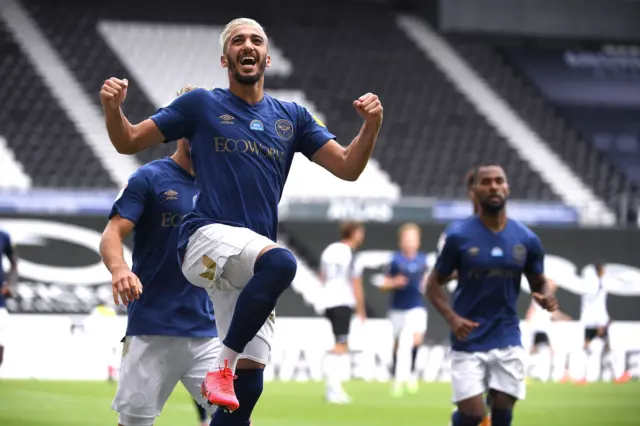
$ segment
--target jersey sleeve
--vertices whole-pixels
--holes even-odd
[[[162,107],[150,118],[158,127],[165,138],[165,142],[174,141],[183,138],[191,139],[195,133],[196,127],[197,117],[200,111],[204,109],[204,97],[207,90],[201,89],[196,89],[179,96],[166,106]]]
[[[318,119],[309,113],[305,108],[298,106],[298,121],[297,144],[296,151],[301,153],[309,159],[323,146],[331,139],[336,139],[336,136],[329,132],[325,125]]]
[[[456,270],[458,269],[459,253],[459,243],[457,235],[454,233],[445,232],[443,235],[445,236],[442,242],[442,248],[439,252],[437,260],[434,269],[439,275],[448,277]]]
[[[538,236],[534,234],[531,238],[527,252],[526,260],[524,267],[524,271],[526,275],[539,275],[544,273],[544,252],[542,244]]]
[[[147,197],[150,191],[150,185],[149,178],[142,168],[132,174],[124,188],[120,192],[117,197],[110,212],[109,219],[113,218],[116,215],[118,215],[136,224],[137,224],[143,213]]]

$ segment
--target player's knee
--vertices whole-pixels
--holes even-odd
[[[137,416],[123,413],[119,413],[118,420],[118,424],[121,426],[152,426],[155,420],[155,416]]]
[[[287,287],[293,280],[297,271],[297,263],[296,259],[290,251],[280,247],[276,247],[261,255],[255,263],[254,273],[265,271],[276,273],[282,283],[286,282]]]

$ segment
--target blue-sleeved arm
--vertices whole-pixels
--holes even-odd
[[[524,271],[526,276],[536,275],[540,275],[544,274],[544,250],[541,242],[538,236],[532,233],[528,246],[526,261],[524,267]]]
[[[175,141],[184,138],[191,139],[195,133],[198,119],[201,111],[205,110],[205,102],[208,91],[204,89],[197,89],[184,93],[176,98],[168,105],[161,108],[150,118],[158,127],[165,138],[165,142]]]
[[[149,195],[151,185],[150,178],[143,168],[132,174],[125,186],[118,195],[114,203],[109,216],[109,220],[116,215],[118,215],[136,224],[137,224],[144,211],[147,199]]]
[[[439,254],[434,268],[437,273],[442,276],[449,277],[452,273],[458,269],[459,257],[459,237],[454,233],[445,230],[444,239],[441,244],[442,248]]]
[[[311,160],[311,157],[323,146],[332,139],[336,139],[336,136],[331,133],[322,122],[312,115],[303,107],[297,106],[298,110],[298,120],[297,142],[296,151],[301,153]]]

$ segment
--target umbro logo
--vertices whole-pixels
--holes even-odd
[[[164,191],[165,200],[177,200],[178,198],[178,192],[173,190],[169,190],[165,192]]]
[[[236,118],[228,114],[224,114],[224,115],[219,116],[220,121],[221,119],[221,124],[233,124],[233,120]]]

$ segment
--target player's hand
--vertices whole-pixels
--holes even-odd
[[[0,294],[4,296],[8,297],[11,295],[8,283],[5,283],[0,286]]]
[[[353,102],[353,104],[361,118],[367,123],[375,125],[379,127],[381,125],[383,118],[383,107],[377,95],[371,93],[367,93]]]
[[[606,327],[602,326],[604,327],[598,327],[597,330],[597,336],[600,337],[605,337]]]
[[[128,265],[112,269],[112,288],[114,301],[116,305],[119,305],[119,297],[123,303],[126,307],[131,302],[139,298],[142,293],[142,285],[138,277],[134,273],[129,270]]]
[[[555,312],[558,308],[558,303],[556,298],[554,294],[543,295],[539,293],[532,293],[532,296],[536,302],[544,309],[550,312]]]
[[[361,324],[365,323],[366,319],[366,313],[362,312],[358,312],[357,315],[358,318]]]
[[[128,80],[126,79],[121,80],[117,78],[113,77],[104,82],[100,92],[101,102],[104,108],[119,108],[125,100],[126,98],[128,86]]]
[[[393,284],[395,288],[401,288],[406,286],[408,282],[408,278],[406,276],[402,275],[398,275],[393,278]]]
[[[456,316],[451,323],[451,327],[456,338],[460,340],[465,340],[472,331],[480,325],[479,323],[467,319],[460,316]]]

